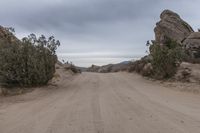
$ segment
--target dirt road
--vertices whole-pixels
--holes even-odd
[[[200,96],[195,94],[176,91],[162,86],[151,81],[146,80],[139,76],[134,74],[120,73],[105,74],[89,73],[84,73],[71,79],[64,79],[59,82],[58,86],[53,86],[45,89],[41,88],[25,95],[3,98],[0,101],[0,133],[200,133]]]

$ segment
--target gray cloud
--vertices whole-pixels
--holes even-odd
[[[165,9],[170,9],[177,12],[196,29],[199,27],[199,21],[200,15],[198,12],[200,2],[196,0],[192,2],[185,0],[179,0],[175,1],[169,0],[19,0],[7,0],[5,1],[1,1],[0,16],[0,25],[15,27],[17,36],[21,37],[33,32],[37,34],[53,35],[61,41],[62,45],[57,52],[62,58],[72,57],[68,54],[75,55],[84,56],[85,54],[93,56],[100,56],[111,57],[116,56],[117,58],[122,57],[132,57],[140,55],[144,55],[146,50],[145,46],[146,40],[153,39],[154,37],[153,29],[156,23],[159,19],[160,12]],[[97,55],[93,53],[102,53],[102,55]],[[112,55],[104,53],[111,53]]]

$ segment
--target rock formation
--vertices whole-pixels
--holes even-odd
[[[200,59],[200,32],[194,32],[194,31],[188,23],[181,19],[181,17],[176,13],[172,11],[168,10],[164,10],[161,14],[160,16],[161,20],[157,23],[155,29],[154,28],[155,36],[155,42],[161,45],[165,44],[168,39],[170,39],[177,42],[183,46],[183,48],[185,48],[187,54],[189,54],[190,58],[193,59]]]
[[[189,55],[189,60],[186,61],[194,63],[200,63],[200,32],[194,32],[190,25],[183,20],[181,18],[178,14],[173,12],[173,11],[168,10],[164,10],[161,14],[160,16],[161,20],[157,23],[155,28],[154,30],[155,34],[155,38],[154,42],[161,45],[165,45],[167,40],[169,39],[175,41],[181,45],[185,51],[185,53]],[[200,81],[199,72],[199,68],[200,70],[199,64],[193,64],[184,62],[182,63],[181,63],[175,76],[175,79],[183,81],[195,81],[199,82]]]
[[[200,58],[200,32],[193,32],[195,33],[191,33],[184,41],[183,44],[186,50],[187,52],[188,50],[188,52],[191,57],[197,59],[195,58]]]
[[[152,77],[158,79],[162,79],[166,76],[174,76],[175,79],[182,81],[196,82],[200,83],[200,76],[199,72],[200,68],[200,55],[200,29],[199,32],[194,32],[194,31],[189,24],[188,24],[183,20],[181,18],[178,14],[173,12],[173,11],[168,10],[164,10],[161,14],[160,16],[161,20],[157,23],[155,29],[154,28],[155,36],[155,40],[152,40],[153,45],[149,45],[150,47],[150,54],[144,57],[139,60],[132,63],[128,69],[129,73],[130,72],[134,71],[144,76]],[[174,47],[169,46],[169,42],[170,44],[171,45],[175,45],[180,44],[180,45],[183,49],[185,53],[189,55],[188,58],[184,58],[185,63],[180,60],[177,61],[177,65],[175,67],[172,63],[168,65],[165,63],[161,64],[159,60],[154,60],[152,54],[152,46],[159,45],[164,45],[168,47],[169,49]],[[157,68],[151,64],[153,60],[156,61],[156,66],[161,66],[163,70],[157,73],[156,72]],[[158,53],[157,57],[159,55],[166,54],[167,53]],[[171,52],[170,50],[166,50],[165,52]],[[165,58],[169,56],[163,56],[163,58]],[[168,67],[169,69],[167,70],[164,69]],[[162,67],[163,64],[167,66]],[[174,58],[175,57],[171,56],[169,57]],[[165,71],[169,71],[166,74]],[[161,50],[159,49],[153,49],[156,50]],[[173,43],[176,41],[177,43]],[[174,52],[178,52],[180,51],[176,51]],[[173,70],[174,68],[174,71],[170,71]]]
[[[180,16],[172,11],[168,10],[164,10],[161,14],[160,16],[161,20],[157,23],[155,29],[154,28],[155,36],[155,41],[160,44],[164,44],[168,38],[172,39],[177,42],[180,43],[186,38],[193,32],[194,32],[190,25],[188,24],[183,20],[182,20]]]

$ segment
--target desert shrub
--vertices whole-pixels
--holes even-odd
[[[71,68],[72,72],[77,73],[81,73],[80,68],[79,70],[76,66],[72,65],[71,64]]]
[[[169,39],[168,40],[164,45],[157,44],[155,43],[150,46],[150,53],[153,58],[153,59],[151,62],[153,69],[153,73],[155,78],[159,78],[160,79],[165,78],[169,78],[173,76],[176,73],[177,69],[177,68],[181,62],[184,56],[184,52],[181,46],[176,42]]]
[[[57,48],[60,44],[59,41],[55,41],[54,37],[50,37],[47,39],[43,35],[37,39],[35,35],[31,33],[31,35],[22,39],[22,41],[10,43],[5,41],[1,41],[0,44],[0,82],[1,86],[10,87],[18,86],[20,87],[24,87],[24,86],[28,87],[33,86],[44,85],[53,77],[55,70],[55,64],[57,60],[57,57],[55,52]]]
[[[70,70],[74,73],[81,73],[81,70],[76,67],[75,65],[71,64],[65,64],[64,69],[68,71],[69,70]]]
[[[144,68],[147,64],[151,62],[151,58],[148,56],[146,56],[142,58],[141,59],[129,64],[128,72],[129,70],[129,72],[133,72],[134,71],[143,75],[143,76],[147,76],[150,74],[147,75],[145,71],[144,73]]]
[[[142,71],[142,70],[146,63],[146,61],[142,60],[137,60],[139,61],[135,61],[135,62],[130,65],[132,66],[130,66],[128,71],[131,72],[136,71],[134,72],[141,73]]]

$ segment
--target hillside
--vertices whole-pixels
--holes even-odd
[[[132,62],[130,61],[123,61],[123,62],[115,64],[110,64],[101,66],[97,66],[93,65],[91,67],[87,68],[87,71],[90,72],[96,72],[103,73],[116,72],[123,71],[127,71],[130,66],[131,66]]]

